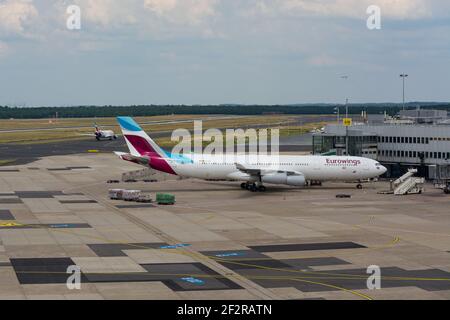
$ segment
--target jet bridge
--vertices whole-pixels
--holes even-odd
[[[435,188],[442,189],[446,194],[450,194],[450,165],[434,165],[429,167],[430,171],[430,176],[434,181]]]

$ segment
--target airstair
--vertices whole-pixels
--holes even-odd
[[[425,179],[423,178],[413,177],[417,173],[417,169],[409,169],[408,172],[398,179],[393,182],[394,195],[419,194],[423,192],[424,188]]]

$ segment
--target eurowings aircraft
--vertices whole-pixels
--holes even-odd
[[[264,184],[270,184],[296,186],[305,186],[310,181],[360,181],[377,177],[385,173],[387,169],[378,162],[368,158],[345,156],[316,156],[270,155],[258,156],[256,161],[247,161],[253,157],[238,154],[231,157],[233,161],[227,161],[223,155],[189,155],[173,154],[161,149],[131,117],[117,117],[118,121],[130,152],[130,153],[115,152],[121,159],[139,164],[166,173],[183,177],[210,180],[230,180],[242,182],[241,188],[254,192],[267,190]],[[362,184],[358,184],[358,188],[362,188]]]

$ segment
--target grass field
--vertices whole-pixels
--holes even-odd
[[[5,166],[16,161],[16,159],[3,159],[5,160],[0,159],[0,166]]]
[[[299,126],[297,125],[293,126],[279,127],[279,137],[293,136],[300,135],[307,133],[315,129],[321,128],[327,124],[327,122],[314,122]],[[158,138],[154,140],[161,146],[165,148],[170,148],[174,146],[179,142],[176,141],[172,141],[170,137],[165,137],[161,138]],[[204,147],[210,144],[210,142],[203,142],[202,144]],[[223,137],[223,142],[225,146],[225,137]],[[237,138],[235,138],[235,143],[237,143]],[[267,135],[270,136],[270,130]],[[247,143],[249,138],[246,138]]]
[[[51,129],[57,127],[74,127],[78,126],[83,127],[93,127],[95,123],[102,126],[114,126],[118,124],[114,117],[109,118],[84,118],[50,119],[14,119],[0,120],[0,130],[29,129]],[[173,121],[178,120],[201,119],[207,118],[207,115],[170,115],[166,116],[142,117],[135,118],[138,122],[153,121]]]
[[[88,134],[93,134],[93,128],[91,128],[94,122],[101,126],[114,130],[118,134],[120,134],[120,129],[116,122],[115,118],[98,118],[96,119],[57,119],[59,121],[50,123],[49,120],[0,120],[0,130],[10,130],[25,129],[28,131],[0,132],[0,144],[8,143],[21,144],[30,144],[87,139],[94,139]],[[193,130],[194,126],[193,120],[203,120],[202,126],[204,130],[211,128],[241,128],[245,129],[257,126],[262,127],[281,127],[280,135],[299,134],[307,132],[313,129],[322,127],[325,123],[310,123],[300,126],[293,125],[298,120],[298,116],[278,115],[249,116],[247,117],[211,119],[212,115],[177,115],[175,116],[137,117],[136,120],[146,132],[169,132],[181,128],[189,130]],[[141,124],[146,122],[161,121],[176,121],[192,120],[191,122],[173,123],[163,123]],[[173,144],[170,139],[162,138],[161,143],[167,146]],[[62,128],[71,126],[75,128]],[[302,116],[303,119],[309,116]],[[86,128],[76,128],[86,126]]]

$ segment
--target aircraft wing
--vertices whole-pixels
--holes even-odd
[[[301,172],[289,170],[266,169],[263,169],[251,167],[247,167],[239,163],[236,163],[236,169],[237,169],[242,172],[248,174],[252,176],[263,176],[272,174],[277,173],[286,173],[292,175],[297,175],[302,174]]]
[[[95,137],[96,135],[92,133],[88,134],[81,133],[77,133],[77,135],[82,136],[86,136]]]
[[[237,163],[235,164],[237,169],[242,172],[251,175],[259,176],[260,175],[262,170],[261,169],[253,168],[248,168],[241,164]]]
[[[94,133],[75,133],[79,136],[84,136],[95,137],[98,136]],[[122,134],[121,134],[111,134],[107,135],[103,135],[102,137],[118,136],[117,137],[122,136]]]
[[[252,176],[261,176],[268,175],[276,173],[284,173],[296,175],[297,174],[302,174],[296,171],[279,170],[273,169],[263,169],[252,167],[247,167],[241,164],[237,163],[236,164],[236,168],[240,171],[244,173],[248,174]]]
[[[293,186],[304,186],[306,183],[306,179],[303,173],[296,171],[283,170],[271,169],[263,169],[251,167],[246,167],[240,164],[236,163],[236,168],[241,172],[246,174],[251,177],[251,180],[256,181],[254,180],[264,183],[283,184]]]

